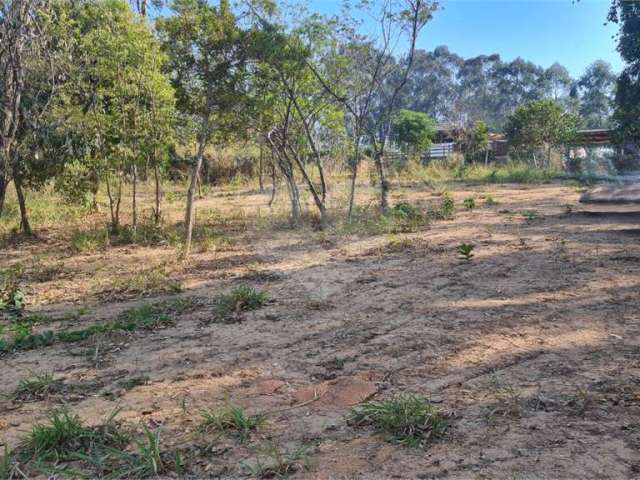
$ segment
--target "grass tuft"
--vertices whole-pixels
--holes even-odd
[[[257,309],[266,304],[269,298],[265,292],[261,292],[248,285],[241,285],[235,288],[229,293],[218,297],[215,306],[215,320],[220,322],[229,323],[237,321],[240,313]]]
[[[244,469],[250,476],[261,479],[274,478],[282,478],[304,470],[308,469],[309,465],[309,460],[307,448],[303,447],[290,450],[288,449],[282,449],[274,445],[272,445],[256,456],[251,462],[243,462],[242,465]]]
[[[236,434],[241,443],[245,443],[249,438],[251,433],[257,430],[266,423],[266,417],[262,415],[249,415],[240,407],[232,405],[218,413],[208,411],[202,412],[202,422],[199,429],[204,432],[209,432],[214,431],[222,433],[232,433]]]
[[[447,429],[447,420],[440,414],[424,399],[411,395],[404,395],[380,402],[369,402],[352,411],[350,421],[357,426],[371,425],[378,431],[386,435],[387,441],[413,447],[424,447],[428,442],[442,437]]]
[[[45,398],[52,394],[59,393],[64,390],[64,382],[60,379],[55,379],[51,372],[43,371],[41,372],[33,372],[31,376],[21,380],[16,388],[11,395],[12,400],[29,401],[40,400]]]

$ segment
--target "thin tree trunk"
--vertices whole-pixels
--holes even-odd
[[[384,155],[381,153],[375,153],[375,163],[378,171],[378,175],[380,180],[380,208],[382,213],[384,214],[388,213],[389,207],[388,195],[390,189],[390,185],[387,177],[386,170],[384,163]]]
[[[2,216],[5,202],[7,188],[9,183],[4,175],[0,175],[0,217]]]
[[[488,149],[486,150],[485,151],[485,157],[484,164],[486,168],[488,165],[489,151]]]
[[[263,162],[264,150],[264,146],[262,141],[260,141],[259,163],[258,173],[259,179],[259,185],[260,193],[264,193],[265,189],[264,190],[263,175]]]
[[[272,158],[271,166],[271,170],[272,188],[271,197],[268,206],[271,208],[275,199],[277,191],[276,165],[274,159]]]
[[[134,164],[132,167],[133,182],[132,195],[132,226],[133,230],[134,240],[135,241],[137,234],[137,203],[136,199],[137,193],[137,166]]]
[[[160,179],[159,168],[157,164],[154,167],[155,192],[155,207],[154,216],[155,226],[159,225],[161,216],[160,206],[161,202],[161,194]]]
[[[111,229],[113,233],[117,233],[119,230],[119,213],[121,193],[121,180],[118,189],[118,197],[114,197],[109,176],[107,176],[106,181],[107,193],[109,201],[110,212],[111,222]]]
[[[26,205],[26,201],[23,190],[21,178],[18,176],[14,176],[14,184],[18,200],[20,211],[21,218],[20,227],[23,233],[30,236],[33,234],[28,218]]]
[[[189,254],[191,244],[194,219],[195,205],[194,199],[199,177],[200,170],[203,162],[204,151],[206,146],[206,136],[205,129],[209,119],[203,120],[203,130],[199,145],[195,164],[193,168],[189,188],[187,194],[187,200],[185,220],[185,249],[183,255],[185,259]]]
[[[349,199],[349,205],[348,209],[347,220],[350,221],[352,217],[355,200],[355,193],[358,171],[360,160],[360,138],[359,129],[357,129],[356,138],[356,143],[353,161],[352,170]]]

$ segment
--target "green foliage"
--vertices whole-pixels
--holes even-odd
[[[177,293],[182,291],[182,285],[178,280],[172,279],[166,271],[164,266],[159,266],[146,270],[140,271],[129,276],[115,280],[114,289],[121,292],[147,294],[153,292],[160,292]]]
[[[257,309],[266,304],[269,297],[265,292],[261,292],[248,285],[240,285],[227,294],[219,296],[215,305],[215,320],[226,323],[230,322],[237,321],[239,313]]]
[[[71,234],[70,241],[71,247],[75,252],[82,253],[87,253],[105,249],[110,243],[109,229],[102,227],[104,228],[95,228],[91,230],[74,230]]]
[[[432,141],[436,132],[436,122],[425,113],[406,110],[400,110],[394,117],[392,123],[392,134],[394,138],[402,147],[405,152],[409,153],[413,156],[419,156],[431,148]]]
[[[262,415],[247,415],[242,408],[231,405],[219,413],[207,411],[202,413],[202,421],[200,425],[200,430],[207,432],[214,431],[224,433],[236,433],[241,443],[247,442],[251,433],[263,426],[266,421],[266,417]]]
[[[160,443],[160,431],[153,431],[144,425],[141,437],[124,429],[115,422],[116,410],[102,423],[91,427],[85,426],[79,417],[65,409],[51,413],[47,423],[37,423],[12,454],[10,461],[4,461],[11,469],[13,462],[20,467],[21,471],[45,473],[52,475],[75,478],[123,478],[140,479],[159,475],[165,472]]]
[[[547,166],[550,166],[551,154],[552,149],[569,144],[575,140],[580,122],[579,117],[572,113],[566,112],[562,105],[552,100],[539,100],[527,103],[517,108],[515,112],[509,116],[505,128],[505,132],[512,148],[517,152],[530,156],[535,160],[535,150],[540,148],[545,150]]]
[[[466,161],[474,162],[478,160],[480,155],[486,152],[489,147],[489,131],[486,122],[482,121],[477,121],[472,130],[466,133],[463,137],[461,142]]]
[[[26,301],[26,296],[24,291],[20,284],[20,277],[22,273],[22,269],[18,266],[13,266],[0,271],[0,311],[20,312],[24,309]]]
[[[358,426],[369,425],[386,435],[387,441],[413,447],[424,447],[431,441],[436,440],[443,436],[447,429],[447,420],[433,408],[426,400],[412,395],[403,395],[379,402],[369,402],[353,410],[350,419],[352,423]]]
[[[405,201],[397,203],[392,210],[393,215],[403,219],[411,220],[412,219],[422,219],[422,215],[419,209],[413,205]]]
[[[455,199],[448,193],[442,194],[442,198],[438,206],[434,208],[430,211],[430,216],[437,220],[448,220],[452,219],[455,213]]]
[[[468,262],[469,261],[474,257],[473,250],[475,249],[475,245],[471,244],[463,243],[459,245],[458,245],[456,249],[461,259],[462,259]]]
[[[463,203],[464,207],[468,210],[472,210],[476,208],[476,202],[474,198],[473,197],[469,197],[469,198],[464,199]]]

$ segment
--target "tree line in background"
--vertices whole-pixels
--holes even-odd
[[[328,223],[328,165],[339,156],[350,177],[349,218],[352,214],[360,164],[367,157],[375,167],[381,212],[389,211],[388,150],[396,147],[414,157],[429,147],[437,123],[446,123],[467,132],[460,140],[473,159],[488,153],[488,131],[506,131],[519,151],[538,150],[543,144],[549,154],[539,162],[548,165],[552,149],[565,144],[578,127],[601,128],[634,123],[636,116],[620,106],[636,99],[637,69],[633,63],[638,57],[631,40],[639,14],[634,3],[614,2],[610,19],[621,23],[620,50],[629,65],[618,82],[609,65],[596,60],[579,79],[573,79],[562,65],[555,64],[547,70],[519,58],[507,63],[497,55],[463,59],[442,46],[429,53],[415,48],[420,34],[439,7],[435,0],[376,0],[345,8],[338,16],[323,16],[306,11],[303,6],[280,5],[272,0],[247,0],[232,7],[229,1],[175,0],[169,2],[142,0],[0,0],[0,215],[9,183],[14,184],[20,209],[22,231],[31,234],[25,192],[52,183],[68,200],[96,208],[100,189],[106,192],[112,229],[118,232],[124,182],[132,185],[133,234],[137,226],[136,190],[139,182],[152,178],[155,186],[154,222],[161,223],[161,186],[170,162],[181,156],[191,169],[184,222],[187,254],[192,233],[197,189],[202,182],[205,152],[237,143],[256,145],[260,172],[270,171],[275,193],[276,177],[284,181],[290,203],[292,225],[301,219],[300,184],[310,191],[322,227]],[[621,126],[627,137],[637,138],[637,132]]]

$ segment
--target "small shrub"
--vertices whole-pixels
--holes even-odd
[[[461,259],[465,260],[466,261],[470,261],[474,256],[473,251],[476,247],[472,244],[461,243],[457,248],[457,251]]]
[[[149,377],[144,375],[139,376],[135,376],[119,382],[119,385],[127,391],[132,389],[138,386],[146,385],[149,381]]]
[[[443,195],[439,205],[436,208],[432,209],[430,213],[433,218],[439,220],[448,220],[453,218],[455,211],[455,202],[453,198],[448,192]]]
[[[471,197],[469,198],[464,199],[463,203],[464,207],[468,210],[472,210],[476,208],[476,203],[474,198]]]
[[[430,441],[442,437],[447,430],[447,420],[435,410],[426,400],[412,395],[404,395],[380,402],[369,402],[351,411],[351,422],[357,426],[370,425],[380,432],[386,435],[388,441],[414,447],[423,447]]]
[[[207,411],[203,412],[202,417],[202,422],[199,429],[204,432],[215,431],[223,433],[234,433],[238,435],[239,440],[243,443],[247,441],[251,433],[261,427],[266,421],[266,417],[261,415],[247,415],[242,408],[235,406],[229,406],[228,408],[219,413],[215,413]]]
[[[418,208],[405,201],[397,203],[392,210],[392,214],[397,217],[404,219],[420,219],[422,216]]]
[[[247,285],[242,285],[235,288],[228,294],[220,296],[217,300],[215,308],[215,317],[217,321],[229,322],[234,320],[239,313],[256,309],[266,304],[268,297],[266,293],[257,291],[255,288]]]

